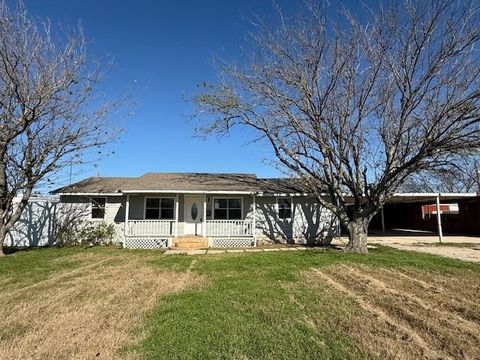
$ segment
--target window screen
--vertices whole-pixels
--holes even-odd
[[[174,219],[174,199],[168,198],[147,198],[145,204],[145,219],[161,219],[170,220]]]
[[[242,202],[240,198],[224,199],[219,198],[214,200],[214,219],[221,220],[240,220],[242,217]]]
[[[278,217],[283,220],[291,218],[291,200],[287,198],[281,198],[283,199],[278,199]]]
[[[92,208],[91,217],[93,219],[104,219],[105,213],[105,207],[106,199],[104,198],[92,198],[91,201]]]

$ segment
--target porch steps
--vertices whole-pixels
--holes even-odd
[[[174,244],[173,248],[178,249],[196,249],[207,248],[208,246],[208,240],[206,237],[198,236],[181,236],[173,239],[173,244]]]

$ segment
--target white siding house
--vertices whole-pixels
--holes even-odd
[[[30,247],[54,245],[56,230],[65,225],[70,229],[70,224],[113,224],[115,231],[113,242],[128,248],[187,247],[250,247],[264,243],[315,244],[328,242],[334,237],[340,235],[339,222],[331,212],[318,204],[315,198],[308,196],[299,190],[292,179],[260,179],[252,174],[153,173],[148,173],[136,178],[93,177],[54,191],[54,196],[31,198],[19,221],[7,237],[5,246]],[[450,202],[475,196],[469,193],[438,194],[434,193],[398,193],[391,197],[385,205],[400,204],[436,204],[437,221],[440,229],[440,200]],[[384,209],[379,212],[381,231],[385,232]],[[389,223],[393,222],[390,214]]]
[[[246,247],[255,246],[260,242],[306,243],[313,244],[337,234],[338,226],[336,219],[330,212],[322,208],[311,198],[291,192],[277,179],[257,179],[255,175],[249,174],[153,173],[149,173],[137,178],[91,178],[55,191],[60,197],[60,201],[63,211],[76,209],[82,209],[80,217],[86,222],[104,222],[115,225],[116,232],[115,241],[129,248],[145,248],[177,246],[181,239],[191,242],[198,238],[203,238],[206,246],[215,247]]]

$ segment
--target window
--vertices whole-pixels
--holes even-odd
[[[106,199],[104,198],[92,198],[91,201],[91,218],[94,219],[104,219],[105,213],[105,209]]]
[[[242,217],[242,200],[239,198],[223,199],[219,198],[214,200],[214,219],[221,220],[240,220]]]
[[[145,205],[145,219],[161,219],[174,220],[174,199],[170,198],[146,198]]]
[[[282,199],[278,199],[278,217],[283,220],[291,218],[291,200],[287,198],[280,198]]]

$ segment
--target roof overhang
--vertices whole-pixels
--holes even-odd
[[[306,197],[311,195],[304,193],[269,193],[249,191],[216,190],[142,190],[122,190],[118,192],[98,193],[99,192],[83,193],[79,192],[59,193],[56,195],[65,196],[122,196],[125,194],[170,194],[174,193],[193,194],[217,194],[240,195],[252,195],[256,194],[258,196],[291,197]],[[400,203],[433,201],[438,197],[442,200],[457,200],[479,196],[475,193],[394,193],[387,201],[387,203]],[[351,196],[346,195],[347,203]],[[322,193],[321,196],[329,196],[325,193]]]
[[[438,196],[440,200],[458,200],[466,198],[475,197],[478,195],[475,193],[396,193],[391,196],[387,201],[387,203],[403,203],[414,202],[435,201]]]
[[[257,196],[262,197],[269,197],[267,196],[275,197],[305,197],[312,196],[306,193],[273,193],[263,192],[259,192],[258,191]],[[323,197],[328,195],[327,194],[323,193],[322,193],[319,195]]]
[[[252,191],[243,191],[221,190],[214,190],[216,191],[208,190],[178,190],[172,189],[174,190],[121,190],[122,194],[169,194],[173,193],[194,194],[234,194],[251,195],[255,193]]]
[[[101,193],[97,193],[91,192],[93,193],[86,193],[79,192],[81,193],[59,193],[56,195],[62,196],[66,196],[64,195],[71,196],[100,196],[98,197],[107,196],[123,196],[123,194],[118,192]]]

